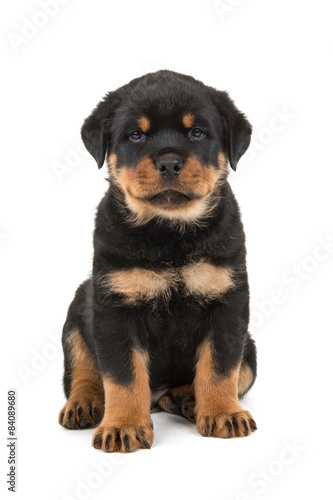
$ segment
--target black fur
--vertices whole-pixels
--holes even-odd
[[[63,334],[65,340],[73,328],[77,327],[95,358],[102,375],[108,375],[119,384],[128,385],[133,377],[130,361],[133,347],[143,348],[149,355],[149,373],[151,390],[192,383],[195,371],[196,349],[209,334],[214,346],[216,370],[220,375],[226,375],[243,359],[250,365],[255,379],[256,371],[256,357],[254,343],[248,333],[249,309],[249,292],[246,265],[245,239],[238,206],[229,184],[225,181],[214,195],[218,201],[209,213],[196,223],[176,224],[153,218],[140,226],[130,222],[130,210],[126,205],[121,189],[112,181],[97,210],[94,238],[94,255],[92,276],[79,287],[69,310]],[[135,80],[116,91],[109,93],[85,122],[82,131],[82,139],[100,168],[111,153],[117,154],[117,168],[121,169],[123,165],[136,164],[142,156],[149,155],[154,161],[163,153],[175,153],[184,157],[194,153],[202,164],[217,166],[217,154],[223,151],[233,170],[250,143],[251,127],[244,115],[240,113],[226,93],[217,91],[190,77],[167,71],[161,71]],[[112,293],[106,294],[98,278],[112,271],[137,267],[159,271],[168,267],[181,268],[194,258],[203,258],[214,265],[235,269],[237,286],[226,292],[221,298],[203,302],[194,296],[185,296],[181,284],[172,293],[169,301],[157,300],[127,306],[120,294]],[[179,123],[179,116],[188,111],[199,117],[198,125],[207,133],[205,140],[191,142]],[[129,141],[128,133],[137,127],[137,118],[146,114],[151,120],[150,140],[141,145]],[[70,354],[64,341],[65,359],[64,387],[67,398],[70,391]]]

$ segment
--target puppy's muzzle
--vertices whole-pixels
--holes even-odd
[[[155,164],[157,170],[163,178],[167,179],[170,181],[176,178],[184,168],[184,164],[182,160],[178,156],[174,155],[163,155],[157,160]]]

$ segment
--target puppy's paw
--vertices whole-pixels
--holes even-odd
[[[83,429],[91,427],[94,427],[100,423],[102,419],[104,411],[104,404],[100,401],[91,401],[87,399],[83,399],[79,401],[69,399],[59,414],[59,422],[64,428],[73,430],[74,429]]]
[[[184,386],[176,387],[170,390],[166,393],[158,400],[157,407],[165,412],[182,416],[195,423],[195,400],[193,390],[189,389],[192,386]]]
[[[93,437],[92,444],[95,448],[107,452],[119,452],[126,453],[134,451],[140,448],[151,448],[153,441],[153,425],[151,419],[148,421],[141,425],[135,425],[113,426],[112,423],[107,425],[102,423],[96,430]]]
[[[197,416],[197,428],[200,434],[205,436],[225,438],[240,437],[244,437],[249,435],[257,429],[256,424],[252,416],[248,411],[242,409],[233,413],[223,412],[219,413],[216,415],[202,414]]]

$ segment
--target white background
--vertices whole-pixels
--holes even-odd
[[[7,455],[6,393],[12,387],[18,390],[18,499],[181,498],[223,500],[322,498],[330,496],[332,434],[331,380],[332,290],[333,250],[327,243],[333,239],[332,216],[332,49],[330,1],[224,0],[218,9],[212,0],[124,1],[64,1],[48,15],[37,0],[2,2],[1,183],[0,187],[1,331],[1,491],[12,498],[6,490]],[[229,179],[241,207],[246,232],[252,308],[252,331],[258,347],[258,380],[243,404],[255,417],[259,430],[247,439],[222,440],[201,437],[190,422],[164,414],[154,415],[155,437],[153,448],[128,455],[105,454],[91,448],[92,431],[64,431],[56,421],[64,400],[61,384],[62,354],[58,342],[68,306],[79,283],[89,275],[92,259],[92,234],[95,208],[107,187],[105,169],[98,171],[94,160],[82,150],[79,132],[82,122],[103,95],[135,77],[160,69],[171,69],[190,75],[229,93],[254,126],[254,144]],[[60,176],[59,165],[66,169]]]

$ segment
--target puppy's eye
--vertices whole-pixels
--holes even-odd
[[[205,135],[203,131],[199,128],[197,127],[193,127],[195,128],[192,128],[189,134],[190,139],[194,139],[198,140],[202,139]]]
[[[129,136],[130,139],[134,142],[139,142],[145,139],[145,135],[139,130],[134,130],[136,131],[131,132]]]

